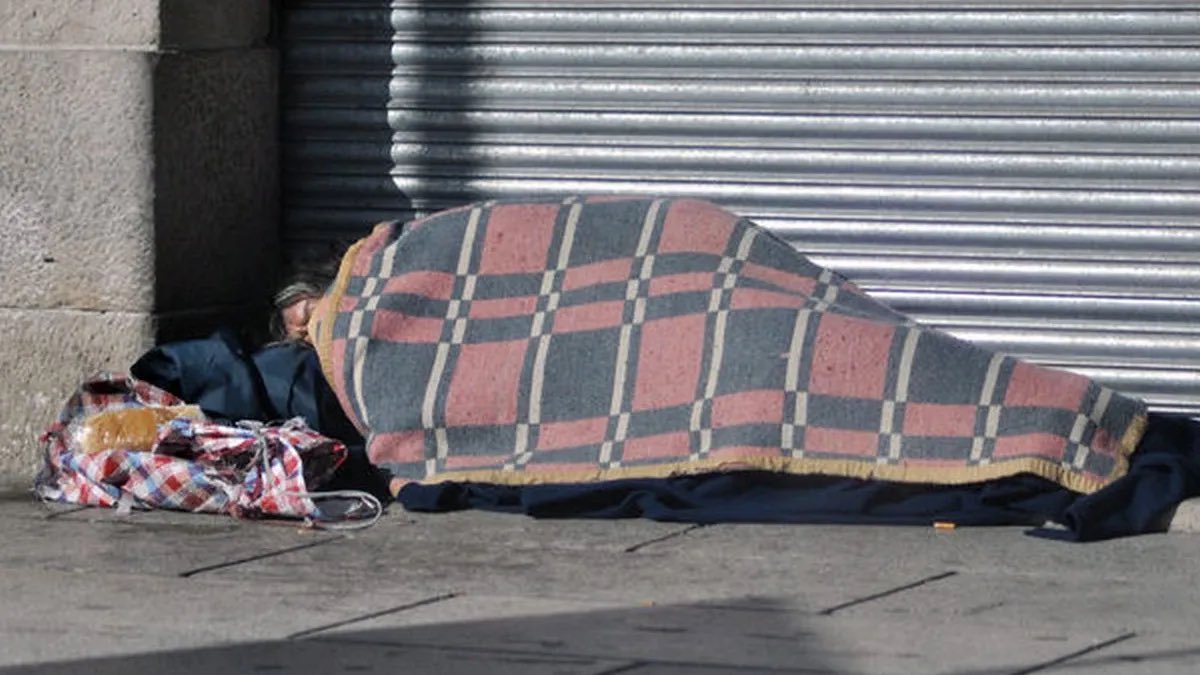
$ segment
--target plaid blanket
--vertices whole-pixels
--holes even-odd
[[[227,513],[239,517],[278,516],[323,520],[323,514],[308,496],[307,486],[315,486],[328,479],[345,457],[347,451],[341,443],[317,434],[298,419],[276,426],[238,427],[180,418],[162,426],[152,453],[115,448],[88,454],[73,446],[70,431],[72,422],[102,411],[150,405],[177,405],[183,402],[169,393],[135,378],[105,373],[84,382],[62,410],[57,421],[43,434],[43,463],[34,483],[34,493],[45,500],[108,507],[124,504],[141,508],[165,508],[197,512]]]
[[[460,480],[512,484],[575,482],[747,469],[933,483],[965,483],[1030,472],[1080,492],[1092,492],[1123,474],[1145,422],[1145,405],[1077,374],[1039,367],[921,326],[870,298],[839,274],[816,265],[769,231],[705,201],[590,197],[525,203],[487,202],[447,211],[407,224],[383,223],[346,253],[332,291],[311,325],[327,376],[355,424],[368,436],[369,455],[404,481]]]

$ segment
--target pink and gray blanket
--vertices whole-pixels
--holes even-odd
[[[868,297],[840,275],[816,265],[771,232],[703,200],[584,197],[521,203],[487,202],[447,211],[407,224],[383,223],[347,253],[332,292],[312,324],[324,370],[351,419],[368,437],[369,456],[404,482],[454,480],[508,484],[572,483],[750,469],[939,484],[970,483],[1023,473],[1035,474],[1078,492],[1092,492],[1121,476],[1146,423],[1145,405],[1079,375],[1045,368],[977,347],[912,321]]]

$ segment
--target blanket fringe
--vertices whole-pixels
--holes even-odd
[[[706,473],[755,470],[793,474],[814,474],[863,479],[926,484],[970,484],[1026,473],[1036,475],[1083,494],[1093,493],[1128,471],[1129,457],[1145,429],[1147,419],[1143,414],[1133,422],[1121,442],[1117,466],[1109,476],[1096,476],[1078,473],[1071,467],[1042,458],[1026,457],[983,465],[952,467],[911,464],[865,464],[858,461],[807,457],[798,458],[751,456],[747,457],[691,460],[672,464],[586,469],[519,471],[487,470],[440,472],[418,482],[430,484],[452,481],[516,485],[579,483],[626,479],[673,477]]]

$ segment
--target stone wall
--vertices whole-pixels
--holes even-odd
[[[0,249],[0,486],[27,485],[39,456],[36,437],[82,378],[101,369],[123,370],[154,341],[197,333],[244,313],[257,304],[273,276],[277,259],[277,55],[268,43],[271,20],[269,0],[95,0],[67,3],[50,0],[5,0],[0,9]]]

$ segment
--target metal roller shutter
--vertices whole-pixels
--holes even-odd
[[[282,9],[283,81],[284,236],[293,255],[359,236],[375,221],[409,216],[481,198],[604,192],[702,196],[774,228],[818,262],[841,271],[896,308],[977,343],[1096,377],[1163,409],[1200,413],[1200,13],[1195,2],[900,2],[848,0],[837,2],[549,2],[482,0],[475,2],[285,2]]]

